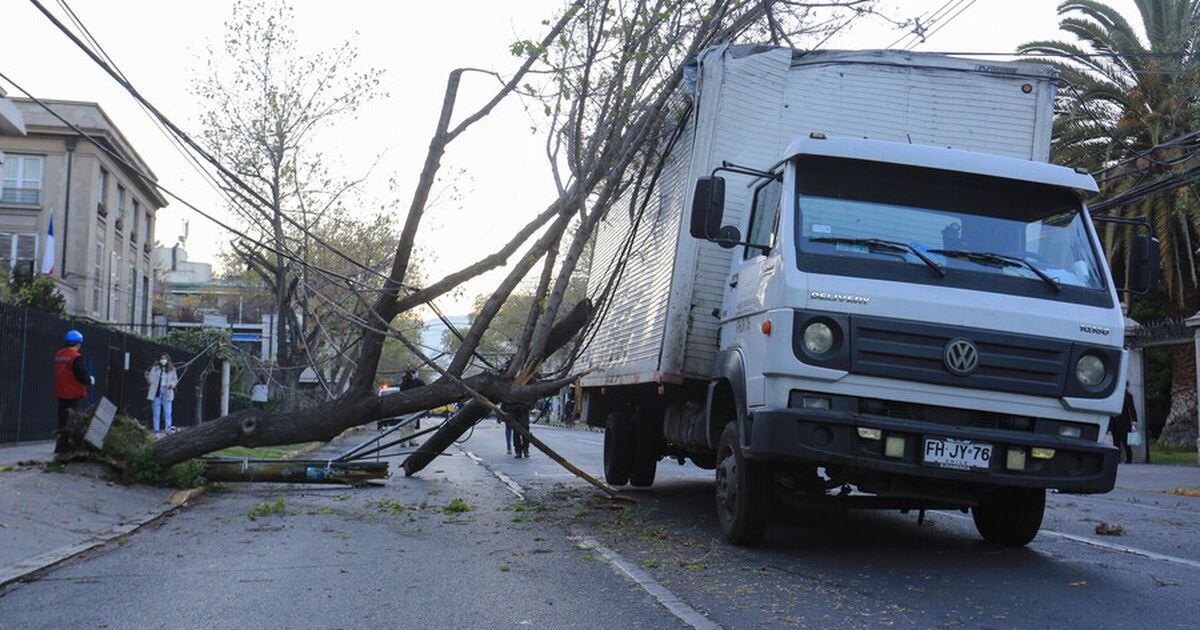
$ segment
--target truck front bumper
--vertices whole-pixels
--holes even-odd
[[[837,466],[914,477],[987,485],[1047,488],[1072,493],[1105,493],[1114,487],[1119,454],[1118,449],[1106,444],[1021,431],[964,427],[840,411],[789,408],[756,411],[749,422],[748,457],[762,460],[804,460],[827,466]],[[926,437],[965,440],[994,446],[988,468],[966,470],[938,467],[924,462],[924,446]],[[1007,454],[1009,450],[1024,450],[1023,469],[1010,469]],[[904,439],[901,453],[884,454],[888,437]],[[1040,459],[1029,456],[1036,449],[1053,449],[1053,457]],[[860,435],[859,428],[878,431],[881,439],[868,439]]]

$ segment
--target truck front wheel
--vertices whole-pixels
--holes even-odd
[[[1043,519],[1045,504],[1045,490],[1025,488],[1001,488],[983,497],[977,506],[972,508],[972,515],[978,531],[984,540],[990,543],[1005,546],[1018,547],[1026,545],[1036,537]]]
[[[603,459],[605,480],[608,484],[615,486],[622,486],[629,482],[630,475],[633,469],[635,427],[631,415],[626,412],[612,412],[607,416],[604,437]]]
[[[752,545],[761,541],[766,532],[770,482],[769,471],[763,463],[746,459],[741,448],[736,423],[730,422],[724,428],[718,444],[715,473],[716,503],[719,524],[726,539],[734,545]]]

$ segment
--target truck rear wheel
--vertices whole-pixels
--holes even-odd
[[[765,465],[745,458],[739,441],[736,423],[730,422],[725,426],[718,444],[716,467],[716,504],[719,524],[727,541],[735,545],[752,545],[761,541],[766,532],[770,482],[769,471]]]
[[[983,497],[979,504],[972,508],[972,515],[978,531],[984,540],[990,543],[1005,546],[1018,547],[1026,545],[1036,537],[1043,519],[1045,506],[1045,489],[1003,488]]]
[[[655,477],[657,463],[661,449],[662,438],[661,417],[642,411],[634,419],[635,428],[634,432],[635,440],[633,451],[633,463],[630,475],[630,484],[636,487],[648,487],[652,485]]]
[[[608,484],[615,486],[625,485],[628,481],[634,466],[634,447],[635,429],[631,415],[626,412],[612,412],[607,416],[604,438],[603,458],[605,479]]]

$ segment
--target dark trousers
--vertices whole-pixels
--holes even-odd
[[[1112,432],[1114,446],[1121,450],[1123,463],[1132,463],[1132,449],[1128,442],[1128,432],[1119,431]]]
[[[70,418],[69,411],[72,409],[83,409],[84,398],[74,399],[62,399],[57,399],[58,425],[55,454],[66,452],[67,444],[66,434],[64,430]]]
[[[529,443],[524,434],[514,428],[512,437],[513,441],[513,446],[517,454],[528,456],[529,452]],[[513,422],[528,431],[530,426],[529,411],[515,411],[510,414]]]

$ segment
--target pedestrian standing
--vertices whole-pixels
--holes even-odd
[[[1121,452],[1122,462],[1127,463],[1132,463],[1132,449],[1128,441],[1129,432],[1137,430],[1137,413],[1131,392],[1127,389],[1125,395],[1122,411],[1110,419],[1109,430],[1113,438],[1113,443]]]
[[[172,416],[172,407],[178,380],[176,371],[167,353],[162,353],[157,362],[146,374],[147,382],[149,387],[147,397],[152,406],[153,428],[155,435],[160,435],[164,431],[170,433],[175,432]]]
[[[251,400],[252,406],[258,409],[265,409],[269,396],[268,377],[264,374],[259,376],[259,381],[251,387]]]
[[[405,372],[399,385],[399,390],[402,392],[425,386],[426,384],[415,371],[409,370]],[[417,417],[411,424],[410,428],[406,430],[410,433],[420,431],[421,427],[420,417]],[[416,442],[409,440],[403,444],[409,446],[414,446]]]
[[[508,414],[512,422],[525,429],[525,433],[529,431],[530,423],[530,407],[522,403],[505,403],[501,405],[501,409]],[[512,435],[513,448],[516,454],[516,458],[529,457],[529,443],[523,432],[513,429]]]
[[[54,355],[54,372],[55,392],[57,400],[57,436],[55,454],[65,453],[67,443],[65,429],[70,417],[69,413],[70,409],[81,409],[88,392],[87,388],[94,384],[94,379],[89,373],[86,361],[81,352],[83,336],[78,330],[69,330],[64,337],[65,345]]]

